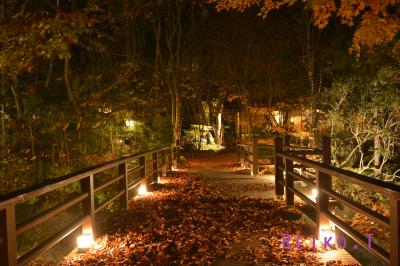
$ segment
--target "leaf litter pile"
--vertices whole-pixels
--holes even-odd
[[[286,207],[282,200],[253,198],[242,196],[224,195],[225,184],[205,185],[203,178],[195,174],[187,172],[172,172],[168,177],[164,177],[155,191],[150,193],[146,196],[136,197],[131,201],[129,210],[115,215],[108,222],[108,227],[105,234],[98,239],[96,247],[85,254],[66,259],[61,265],[213,265],[219,260],[224,260],[228,263],[218,265],[230,265],[229,261],[239,261],[247,265],[319,265],[318,261],[312,248],[307,246],[302,250],[296,250],[294,243],[290,249],[283,250],[281,238],[282,232],[294,235],[309,231],[309,226],[302,222],[295,220],[301,216],[297,209]],[[237,252],[234,247],[243,243],[254,241],[254,239],[246,239],[246,235],[257,235],[256,244],[241,248],[242,252]]]

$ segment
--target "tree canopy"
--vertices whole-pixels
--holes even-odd
[[[391,45],[394,53],[398,56],[400,51],[400,41],[399,37],[400,27],[400,1],[396,0],[381,0],[377,1],[359,0],[343,0],[339,1],[329,0],[308,0],[303,2],[305,7],[312,10],[314,25],[321,29],[326,28],[330,21],[338,18],[344,24],[355,28],[352,48],[349,50],[358,56],[363,48],[370,49],[383,45]],[[231,9],[243,12],[245,10],[253,6],[260,7],[259,15],[265,17],[273,11],[284,6],[291,6],[300,1],[296,0],[208,0],[214,4],[218,10],[227,10]]]

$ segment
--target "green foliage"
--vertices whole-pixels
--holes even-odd
[[[379,152],[380,160],[379,171],[381,171],[385,163],[394,156],[394,148],[400,141],[399,129],[400,123],[400,111],[398,107],[400,104],[399,89],[400,81],[400,69],[393,67],[383,67],[371,78],[364,76],[355,76],[337,81],[332,84],[332,88],[326,91],[322,98],[321,105],[329,114],[330,128],[330,132],[333,139],[333,152],[335,163],[341,166],[351,166],[355,164],[358,172],[374,174],[372,164],[374,159]],[[379,146],[373,143],[379,140]],[[375,175],[377,169],[375,164]]]
[[[367,190],[358,185],[350,184],[347,182],[340,179],[334,178],[333,181],[333,189],[338,193],[377,212],[388,217],[389,213],[390,203],[390,198],[380,193],[377,193],[370,190]]]
[[[55,58],[62,59],[71,57],[70,45],[82,45],[84,36],[90,34],[96,21],[91,18],[87,17],[85,13],[77,11],[73,12],[60,12],[53,16],[46,14],[27,14],[27,19],[17,21],[13,20],[0,26],[0,37],[2,40],[2,48],[0,51],[0,70],[8,76],[15,78],[23,72],[32,72],[34,68],[39,67],[38,60]]]

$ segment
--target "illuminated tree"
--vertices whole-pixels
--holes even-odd
[[[400,114],[399,103],[400,105],[400,98],[398,94],[398,86],[400,83],[400,72],[398,68],[388,67],[383,67],[373,78],[369,78],[357,76],[341,81],[335,82],[331,88],[325,92],[324,102],[328,107],[330,126],[330,130],[333,141],[333,157],[335,164],[341,167],[350,167],[357,164],[357,172],[378,176],[387,171],[383,171],[385,165],[394,155],[395,146],[399,144]]]
[[[396,0],[383,0],[379,1],[357,0],[343,0],[339,1],[329,0],[306,0],[305,5],[312,10],[314,25],[321,29],[325,28],[331,19],[338,17],[343,24],[356,28],[353,37],[353,43],[351,51],[358,55],[360,54],[362,48],[372,49],[376,46],[387,45],[391,45],[395,53],[399,54],[400,44],[398,37],[400,30],[400,1]],[[290,6],[295,4],[299,0],[269,0],[265,1],[259,0],[209,0],[209,2],[214,3],[218,10],[227,10],[231,9],[241,11],[243,11],[253,6],[260,7],[259,15],[264,17],[268,16],[271,12],[284,6]]]

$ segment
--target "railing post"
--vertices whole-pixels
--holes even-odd
[[[316,170],[316,187],[318,192],[316,200],[317,208],[316,212],[317,236],[319,239],[320,235],[320,231],[322,227],[325,227],[329,225],[329,219],[323,215],[324,212],[328,212],[329,210],[329,196],[325,194],[321,193],[321,188],[326,189],[330,189],[331,187],[331,182],[330,176],[320,172],[321,171]]]
[[[80,181],[81,189],[81,193],[87,193],[88,197],[83,201],[83,207],[84,211],[89,217],[84,223],[82,226],[82,233],[85,234],[92,234],[94,238],[95,236],[96,238],[95,221],[95,211],[94,190],[94,179],[93,175],[90,175]]]
[[[167,168],[167,154],[165,149],[163,149],[162,154],[162,159],[163,157],[162,162],[163,162],[162,169],[162,176],[166,177],[164,176],[166,176]]]
[[[239,145],[239,155],[240,165],[243,169],[244,165],[244,156],[243,152],[244,154],[243,146],[241,145]]]
[[[284,160],[285,162],[285,169],[286,177],[285,182],[286,200],[286,204],[289,205],[294,205],[294,193],[289,189],[294,187],[294,183],[293,178],[289,173],[289,172],[293,172],[293,161],[290,160],[285,158]]]
[[[15,209],[15,205],[11,205],[0,211],[0,265],[4,265],[15,266],[17,265],[17,249],[16,230]]]
[[[174,155],[173,160],[173,168],[176,169],[177,169],[178,161],[178,146],[174,146],[172,149],[173,155]]]
[[[157,182],[158,176],[159,176],[158,173],[159,172],[158,169],[158,151],[157,151],[155,152],[154,152],[152,156],[153,162],[153,173],[152,178],[153,176],[153,182]]]
[[[319,238],[320,228],[329,225],[329,220],[322,214],[325,212],[329,212],[329,196],[321,192],[321,188],[328,190],[332,190],[332,177],[322,172],[316,171],[316,186],[318,193],[316,202],[317,204],[316,220],[317,224],[317,233]],[[329,137],[322,137],[322,163],[329,165],[331,164],[331,141]]]
[[[240,162],[241,157],[240,154],[240,143],[237,142],[236,145],[237,160],[237,162]]]
[[[284,193],[284,188],[280,182],[284,181],[283,180],[283,171],[278,167],[283,167],[283,161],[281,157],[277,156],[277,152],[282,152],[283,150],[283,142],[282,138],[275,138],[274,142],[274,151],[275,171],[275,194],[278,196],[282,196]]]
[[[128,174],[127,163],[125,162],[119,165],[119,176],[123,175],[125,177],[120,180],[120,190],[125,192],[124,193],[120,199],[121,208],[123,209],[127,209],[128,207],[129,196],[128,185]]]
[[[240,144],[241,140],[240,125],[240,112],[237,112],[236,119],[236,145]]]
[[[244,158],[243,162],[243,166],[246,167],[247,167],[249,161],[248,160],[248,153],[249,145],[245,145],[244,147],[243,145],[243,158]]]
[[[330,137],[324,136],[322,139],[322,163],[326,164],[331,165],[331,139]]]
[[[283,144],[284,150],[290,146],[290,137],[289,135],[285,135],[284,137]]]
[[[172,169],[172,146],[168,148],[168,170],[171,171]]]
[[[146,158],[146,154],[145,154],[140,157],[139,158],[139,164],[141,168],[140,171],[140,177],[145,180],[141,181],[141,184],[145,183],[146,185],[146,189],[148,188],[147,179],[147,171]]]
[[[173,157],[173,152],[174,148],[172,145],[169,149],[169,170],[170,170],[174,169],[173,160],[174,160]]]
[[[391,266],[395,266],[400,265],[400,242],[399,238],[400,234],[400,203],[397,198],[393,197],[391,197],[390,202],[390,242],[391,246],[390,251],[390,260]]]
[[[259,161],[258,163],[259,157],[259,153],[258,155],[259,150],[258,139],[254,138],[253,137],[252,146],[252,154],[251,159],[252,157],[251,164],[251,175],[258,175],[259,173]]]

